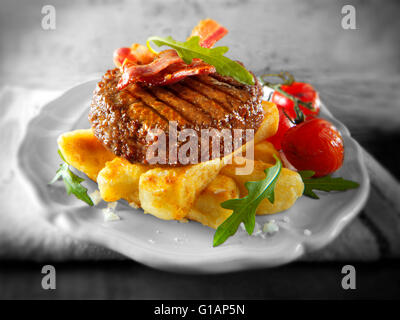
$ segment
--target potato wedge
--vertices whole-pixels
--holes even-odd
[[[254,141],[255,145],[260,142],[272,136],[277,132],[279,123],[279,113],[278,109],[274,103],[267,101],[262,101],[262,104],[264,112],[264,119],[255,134]]]
[[[274,155],[278,157],[280,160],[280,155],[273,145],[273,144],[267,141],[263,141],[255,145],[254,150],[254,160],[259,161],[261,161],[267,163],[275,163],[276,159],[275,161]]]
[[[169,220],[175,219],[180,220],[184,219],[190,210],[199,194],[206,188],[209,183],[215,179],[223,165],[223,161],[216,159],[194,165],[176,168],[158,168],[152,169],[141,175],[139,183],[139,197],[141,206],[146,213],[150,213],[162,219]]]
[[[263,200],[258,207],[256,213],[259,214],[270,214],[280,212],[290,208],[302,194],[304,189],[304,185],[300,176],[298,173],[283,167],[279,177],[275,189],[275,200],[272,205],[267,198]],[[259,161],[255,161],[247,159],[246,160],[234,158],[233,163],[224,167],[221,171],[221,174],[225,175],[234,179],[238,186],[240,191],[240,197],[247,195],[247,190],[244,184],[248,181],[257,181],[265,178],[264,170],[272,166],[273,165]],[[245,175],[237,175],[236,171],[241,161],[247,161],[245,162],[253,161],[253,170],[251,174]]]
[[[64,133],[58,137],[57,143],[66,161],[72,166],[80,171],[84,172],[90,179],[96,181],[98,173],[105,165],[106,162],[113,160],[116,156],[104,147],[100,141],[95,137],[91,129],[82,129]]]
[[[98,173],[97,179],[98,185],[102,199],[108,202],[116,201],[122,199],[126,199],[129,203],[133,203],[140,208],[139,191],[139,180],[141,175],[150,169],[150,167],[142,164],[132,164],[123,158],[117,157],[115,159],[106,163],[104,168]]]
[[[222,208],[220,204],[227,200],[237,198],[239,197],[239,190],[235,182],[232,178],[219,174],[200,194],[186,217],[189,219],[197,221],[205,225],[215,229],[232,214],[232,210]]]

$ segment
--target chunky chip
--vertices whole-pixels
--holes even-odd
[[[257,214],[270,214],[279,212],[290,208],[303,193],[304,185],[300,176],[298,173],[286,168],[282,168],[275,187],[275,200],[273,204],[270,203],[268,199],[262,200],[256,211]],[[273,165],[259,161],[255,161],[247,159],[235,157],[232,164],[227,165],[221,170],[221,174],[223,174],[234,179],[238,186],[240,191],[240,197],[243,197],[247,195],[247,190],[245,187],[245,183],[249,181],[257,181],[265,178],[264,170],[272,166]],[[251,173],[246,175],[237,175],[237,169],[244,165],[243,163],[248,166],[248,162],[252,162],[253,169]]]
[[[239,197],[239,190],[236,183],[232,178],[219,174],[200,194],[186,217],[189,219],[197,221],[205,225],[215,229],[232,214],[232,210],[222,208],[220,204],[225,201]]]
[[[210,161],[188,166],[175,168],[158,168],[150,170],[145,173],[140,177],[139,186],[139,197],[142,207],[146,213],[150,213],[162,219],[170,220],[173,219],[179,220],[184,219],[192,207],[197,197],[218,174],[223,165],[223,161],[219,159],[215,159]]]
[[[104,168],[99,173],[97,179],[98,185],[102,199],[108,202],[118,201],[116,200],[124,199],[138,207],[141,207],[139,196],[139,180],[141,175],[150,169],[150,167],[142,164],[132,164],[122,158],[118,157],[113,160],[106,163]]]
[[[275,161],[274,155],[275,156],[279,158],[280,158],[280,155],[273,145],[273,144],[267,141],[262,141],[254,146],[254,160],[259,161],[261,161],[267,163],[274,163]]]
[[[57,143],[66,161],[72,166],[78,170],[83,172],[91,179],[95,181],[97,180],[97,176],[99,172],[105,165],[107,161],[113,160],[116,156],[105,148],[101,142],[95,137],[91,129],[82,129],[68,132],[67,132],[59,136]]]
[[[254,144],[257,144],[272,136],[277,132],[279,123],[279,113],[278,109],[274,103],[266,101],[262,101],[263,111],[264,115],[264,119],[257,131],[256,131],[254,139]]]

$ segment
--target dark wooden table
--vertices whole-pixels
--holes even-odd
[[[144,41],[150,35],[172,35],[183,40],[200,18],[213,17],[229,28],[231,34],[220,43],[230,47],[230,56],[238,58],[258,74],[268,71],[290,70],[297,78],[314,84],[335,116],[345,123],[358,141],[399,179],[400,174],[400,42],[398,37],[400,5],[397,1],[322,1],[191,1],[106,1],[88,0],[77,2],[29,0],[21,1],[7,0],[2,2],[0,14],[0,86],[19,86],[32,88],[65,89],[112,66],[112,50],[116,47]],[[172,299],[239,298],[392,298],[400,296],[399,260],[383,260],[375,263],[357,263],[358,285],[356,291],[344,291],[340,286],[342,266],[347,263],[296,263],[279,268],[210,276],[177,275],[154,270],[130,261],[123,262],[63,263],[56,264],[58,277],[57,290],[51,292],[40,289],[42,263],[7,261],[0,261],[0,298],[130,298],[134,299],[167,298]],[[349,3],[355,6],[357,15],[357,30],[344,30],[341,26],[341,7]],[[46,4],[53,4],[56,10],[56,30],[46,31],[41,28],[41,7]]]
[[[400,297],[400,279],[399,275],[400,261],[383,261],[375,263],[360,263],[354,264],[357,271],[357,281],[356,290],[344,290],[341,286],[342,276],[341,271],[344,263],[296,263],[278,268],[257,270],[221,275],[199,275],[173,274],[152,269],[134,262],[125,262],[59,263],[54,264],[57,271],[56,290],[43,290],[41,286],[42,277],[41,270],[42,264],[9,262],[0,264],[0,299],[188,299],[198,300],[205,299],[394,299]]]

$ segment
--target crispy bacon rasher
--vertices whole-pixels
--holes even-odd
[[[122,89],[130,83],[141,82],[147,82],[142,79],[150,79],[172,64],[174,64],[182,61],[178,55],[175,50],[170,49],[160,52],[158,56],[151,62],[147,64],[141,65],[125,61],[121,67],[122,71],[122,75],[120,80],[118,84],[118,89]]]
[[[196,36],[200,36],[200,46],[207,48],[211,48],[216,42],[225,36],[229,31],[214,20],[210,19],[206,19],[200,21],[198,25],[193,29],[190,37]]]
[[[215,73],[215,67],[211,65],[205,63],[199,59],[193,59],[192,64],[187,64],[182,61],[172,64],[163,70],[155,74],[147,76],[143,75],[136,77],[136,82],[145,83],[150,86],[161,86],[171,84],[179,81],[186,77],[195,75]],[[120,82],[118,85],[118,89],[123,88],[128,84],[121,81],[126,81],[121,78]],[[129,79],[127,83],[131,83]]]

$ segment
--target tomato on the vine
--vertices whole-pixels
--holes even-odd
[[[342,166],[344,155],[344,146],[342,138],[338,130],[333,124],[326,120],[313,117],[287,130],[283,137],[281,144],[283,152],[290,163],[298,170],[311,170],[315,172],[315,177],[325,176],[337,170]]]
[[[313,110],[309,109],[300,103],[299,104],[299,109],[303,112],[305,116],[310,115],[318,115],[320,108],[320,101],[318,92],[313,88],[310,84],[301,82],[294,82],[288,85],[284,84],[280,85],[280,89],[285,92],[291,95],[305,103],[310,103]],[[296,114],[294,108],[294,100],[286,96],[277,90],[276,89],[272,96],[271,101],[275,103],[279,107],[283,108],[288,115],[292,118],[296,118]]]

